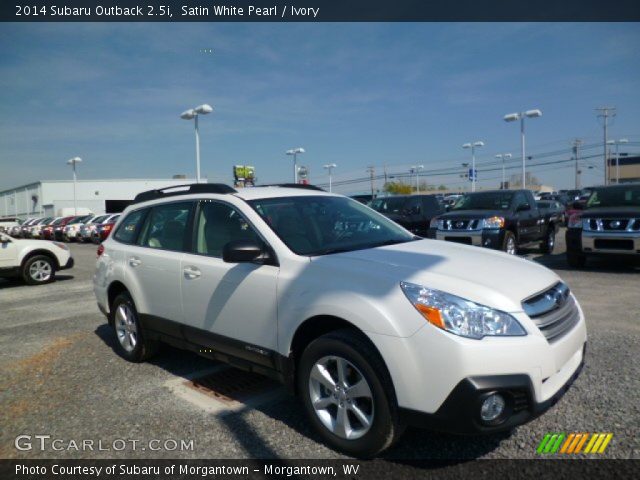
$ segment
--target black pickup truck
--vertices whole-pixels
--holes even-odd
[[[440,203],[435,195],[425,194],[426,195],[416,194],[412,195],[400,195],[385,197],[379,197],[370,202],[369,206],[417,235],[423,236],[427,236],[432,218],[445,212],[444,206]]]
[[[429,236],[438,239],[502,250],[510,254],[516,254],[518,247],[539,242],[542,253],[552,253],[555,243],[555,238],[558,228],[558,222],[553,219],[550,212],[543,212],[538,209],[532,193],[528,190],[497,190],[463,194],[447,214],[438,216],[431,221]]]
[[[577,203],[573,206],[578,210],[568,219],[566,237],[567,250],[566,254],[569,265],[573,267],[583,267],[588,256],[623,256],[629,259],[640,260],[640,183],[614,185],[605,187],[598,187],[593,190],[586,204]]]

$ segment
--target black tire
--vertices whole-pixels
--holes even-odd
[[[352,456],[364,458],[375,456],[395,443],[404,430],[404,425],[400,422],[394,388],[388,371],[376,349],[359,333],[346,329],[336,331],[322,336],[310,343],[302,353],[298,367],[297,378],[298,390],[311,423],[326,443],[335,449]],[[338,356],[350,362],[366,380],[371,391],[373,402],[371,427],[364,435],[356,439],[342,438],[330,431],[320,420],[312,404],[310,389],[310,373],[316,362],[328,356]]]
[[[506,231],[503,240],[502,251],[514,255],[517,253],[517,241],[514,233],[510,231]],[[511,250],[510,244],[511,240],[513,243],[513,250]]]
[[[30,285],[40,285],[50,283],[55,280],[55,264],[52,258],[46,255],[34,255],[26,260],[23,265],[21,271],[21,275],[26,283]]]
[[[541,243],[540,250],[543,254],[550,254],[553,252],[555,245],[555,240],[556,232],[554,226],[549,226],[546,234],[544,239]]]
[[[113,327],[116,338],[116,348],[119,354],[127,360],[138,363],[145,361],[152,357],[157,351],[159,345],[157,341],[148,339],[143,330],[139,320],[138,312],[132,299],[128,292],[124,292],[117,295],[110,307],[110,314],[109,323]],[[121,306],[127,311],[132,313],[131,319],[135,327],[135,337],[136,339],[134,347],[129,340],[130,349],[125,348],[118,331],[120,320],[118,316],[118,311]],[[127,336],[130,332],[125,331],[123,335]]]
[[[586,256],[578,253],[567,251],[566,254],[567,262],[571,267],[576,268],[583,268],[586,264]]]

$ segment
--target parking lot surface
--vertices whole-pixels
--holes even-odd
[[[220,403],[215,399],[191,394],[185,385],[196,373],[224,367],[190,353],[166,347],[151,363],[131,364],[114,353],[115,338],[97,308],[92,289],[92,278],[96,255],[96,246],[71,244],[76,268],[60,273],[56,283],[31,288],[16,280],[0,280],[0,458],[343,458],[319,442],[297,400],[272,385],[257,401]],[[550,432],[613,432],[613,439],[602,456],[613,458],[640,458],[640,365],[640,268],[623,261],[592,260],[585,270],[571,270],[564,259],[564,231],[559,232],[556,253],[543,256],[532,250],[520,253],[553,269],[566,281],[577,297],[586,315],[589,336],[586,365],[580,377],[561,401],[543,416],[506,434],[462,437],[409,428],[398,444],[383,455],[388,459],[534,458],[543,435]],[[48,435],[61,441],[43,448],[32,438],[32,448],[18,451],[14,444],[18,435]],[[93,448],[74,448],[86,440],[94,441]]]

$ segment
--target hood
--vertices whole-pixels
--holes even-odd
[[[313,263],[333,270],[337,278],[348,278],[352,281],[373,282],[378,281],[390,288],[390,283],[409,282],[444,291],[490,307],[509,312],[521,312],[523,300],[552,286],[561,280],[554,272],[534,262],[498,251],[448,242],[426,239],[395,245],[311,258]]]
[[[439,219],[467,219],[488,218],[494,216],[504,216],[511,212],[507,210],[457,210],[455,211],[451,211],[444,214],[438,216]]]
[[[581,214],[582,218],[605,218],[609,217],[626,218],[640,218],[640,207],[620,206],[616,207],[602,207],[576,211]]]

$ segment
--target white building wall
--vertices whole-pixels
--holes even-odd
[[[62,208],[74,208],[73,181],[44,181],[0,192],[0,216],[18,216],[22,218],[34,216],[57,215]],[[111,180],[79,180],[76,184],[77,208],[87,208],[96,214],[105,213],[105,200],[132,200],[138,193],[149,190],[196,182],[192,179],[164,179],[156,180],[134,179],[113,179]]]

